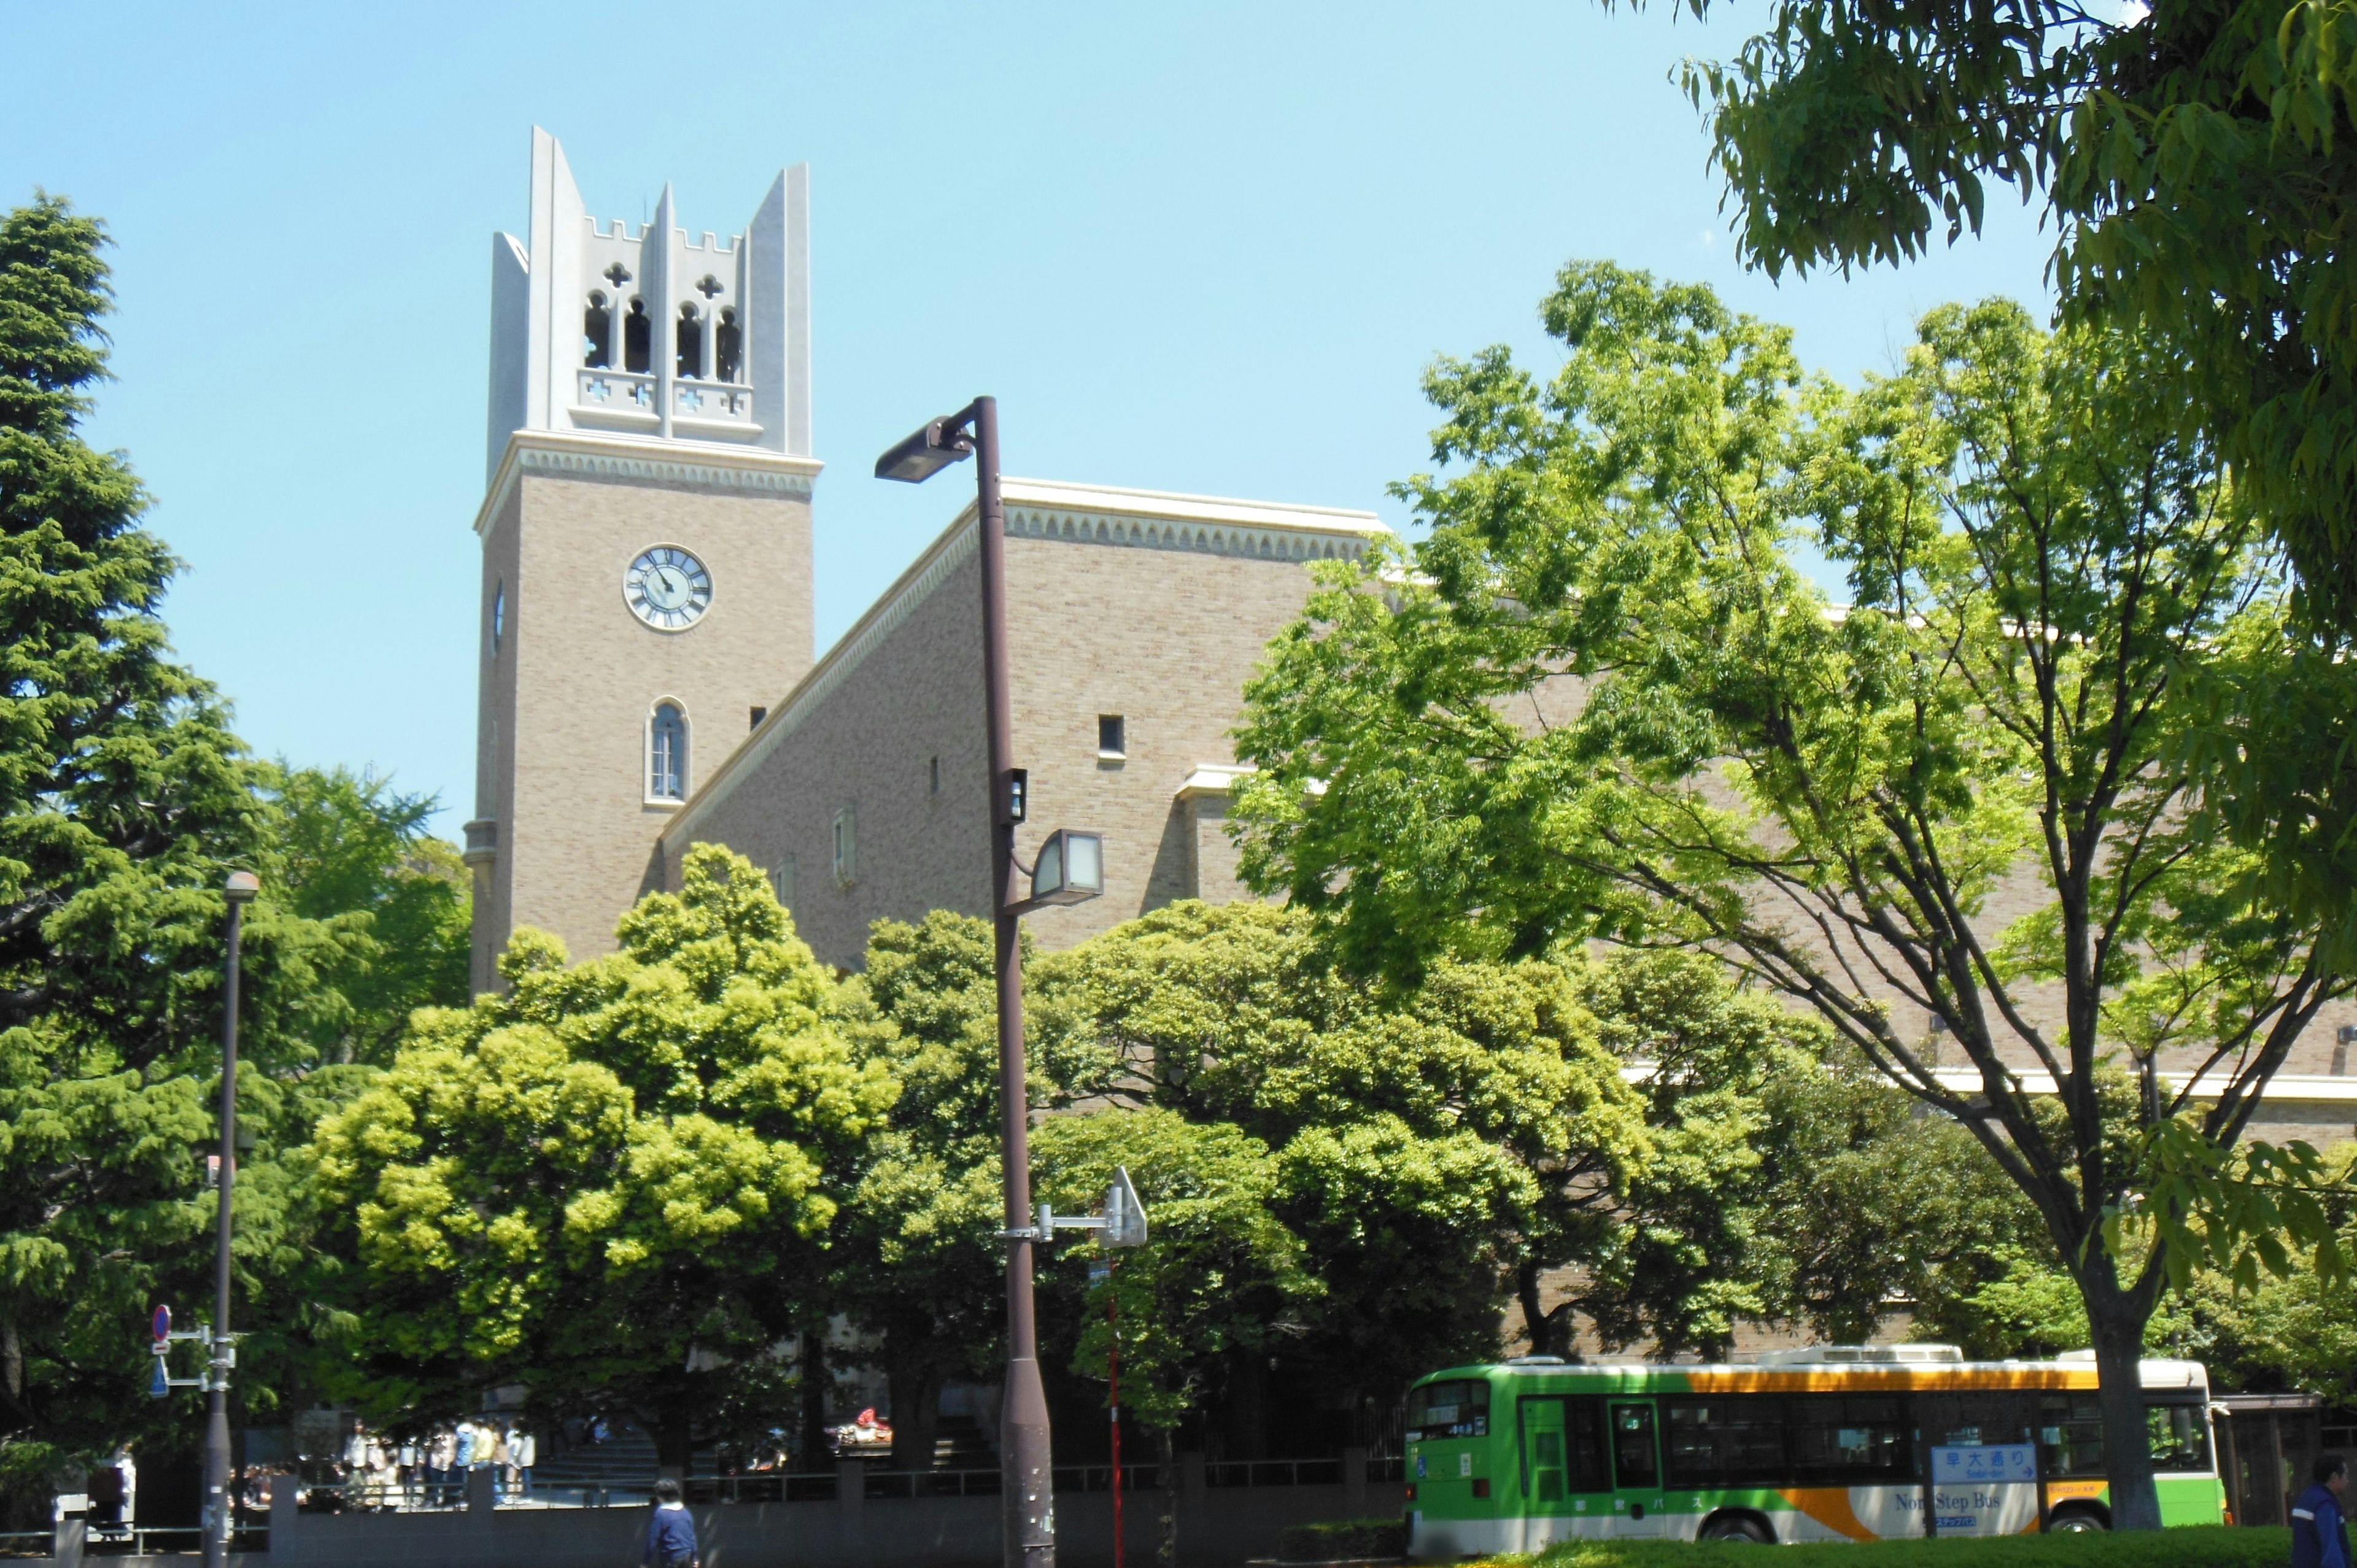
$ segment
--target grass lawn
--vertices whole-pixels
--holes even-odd
[[[1724,1542],[1692,1543],[1635,1541],[1562,1543],[1535,1557],[1498,1559],[1496,1563],[1538,1568],[1714,1568],[1739,1563],[1764,1568],[2287,1568],[2291,1552],[2288,1530],[2212,1526],[2119,1534],[2038,1534],[1990,1539],[1906,1540],[1860,1543],[1825,1542],[1771,1547]]]

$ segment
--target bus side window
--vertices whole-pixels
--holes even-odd
[[[1604,1402],[1600,1396],[1571,1397],[1566,1402],[1566,1487],[1575,1494],[1609,1492],[1612,1488],[1606,1460]]]

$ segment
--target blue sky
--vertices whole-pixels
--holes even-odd
[[[1996,292],[2040,301],[2047,242],[2019,208],[1993,209],[1988,234],[1907,269],[1773,285],[1738,267],[1700,121],[1669,78],[1682,58],[1729,56],[1760,8],[1729,6],[1735,26],[1566,1],[1455,5],[697,5],[11,6],[8,52],[19,64],[0,136],[0,201],[45,188],[108,220],[117,242],[116,375],[90,428],[99,444],[125,448],[156,497],[153,523],[189,564],[167,607],[180,653],[235,700],[242,733],[263,752],[391,772],[403,788],[440,794],[447,833],[468,814],[472,771],[476,507],[481,496],[490,233],[524,226],[531,124],[558,134],[593,212],[640,221],[669,179],[685,228],[736,231],[784,164],[813,164],[816,414],[817,630],[823,650],[946,521],[959,494],[869,479],[874,455],[923,419],[985,390],[1000,397],[1009,473],[1373,509],[1404,524],[1384,485],[1427,464],[1419,373],[1433,357],[1502,341],[1551,364],[1534,308],[1563,261],[1601,257],[1717,285],[1743,308],[1794,325],[1804,357],[1844,378],[1890,365],[1922,310]]]

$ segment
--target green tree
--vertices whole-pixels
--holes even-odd
[[[1041,1291],[1049,1313],[1077,1345],[1071,1368],[1085,1378],[1106,1379],[1113,1332],[1105,1295],[1117,1296],[1123,1406],[1156,1437],[1165,1483],[1160,1561],[1169,1568],[1178,1562],[1174,1432],[1189,1412],[1222,1391],[1238,1369],[1304,1333],[1301,1309],[1323,1294],[1298,1240],[1273,1213],[1280,1176],[1266,1146],[1232,1125],[1190,1123],[1170,1111],[1149,1108],[1049,1118],[1039,1124],[1034,1138],[1039,1196],[1066,1213],[1096,1211],[1116,1167],[1127,1167],[1149,1214],[1152,1237],[1144,1247],[1122,1250],[1105,1283],[1082,1291],[1072,1270],[1043,1270]]]
[[[1403,488],[1434,528],[1404,581],[1388,560],[1335,570],[1252,689],[1238,752],[1261,768],[1243,794],[1247,875],[1329,918],[1361,961],[1413,971],[1448,952],[1521,953],[1585,936],[1708,949],[1803,1007],[1903,1089],[1965,1126],[2036,1209],[2084,1300],[2099,1369],[2116,1519],[2128,1527],[2158,1524],[2136,1363],[2163,1284],[2212,1260],[2247,1280],[2285,1262],[2276,1227],[2289,1222],[2331,1273],[2341,1262],[2313,1196],[2314,1151],[2235,1148],[2261,1092],[2318,1008],[2341,993],[2346,907],[2278,898],[2254,845],[2271,834],[2337,832],[2341,806],[2264,791],[2222,802],[2219,742],[2299,777],[2334,777],[2333,731],[2287,732],[2268,718],[2317,704],[2346,677],[2302,640],[2277,580],[2152,362],[2164,350],[2102,333],[2042,334],[2004,303],[1932,314],[1902,372],[1851,394],[1803,378],[1785,333],[1727,311],[1711,295],[1603,265],[1570,266],[1545,311],[1568,359],[1544,388],[1498,350],[1435,370],[1436,458],[1462,467]],[[1936,1015],[1981,1080],[1976,1096],[1951,1089],[1899,1007]],[[1849,576],[1853,604],[1834,614],[1789,554],[1802,527]],[[2164,1065],[2207,1071],[2214,1101],[2168,1085]],[[2032,912],[1998,928],[1990,903],[2001,889]],[[2024,1084],[2033,1067],[2057,1085],[2052,1116]]]
[[[1710,110],[1716,160],[1725,171],[1745,259],[1770,271],[1896,261],[1980,226],[1991,179],[2041,205],[2057,238],[2054,273],[2065,313],[2077,321],[2137,328],[2157,346],[2148,371],[2176,384],[2236,468],[2241,500],[2276,531],[2328,622],[2346,632],[2357,612],[2357,313],[2341,253],[2352,186],[2352,7],[2344,0],[2162,1],[2108,18],[2077,4],[2008,0],[1986,6],[1779,0],[1769,25],[1726,64],[1688,67],[1686,90]],[[1698,16],[1710,0],[1684,0]]]
[[[621,1402],[646,1423],[666,1468],[684,1466],[698,1413],[779,1395],[786,1375],[772,1354],[823,1289],[824,1251],[864,1139],[881,1121],[898,1090],[880,1064],[858,1062],[834,1017],[834,988],[750,861],[700,844],[688,853],[679,895],[649,895],[619,922],[618,953],[569,967],[554,938],[520,931],[501,961],[508,992],[479,996],[468,1009],[421,1012],[390,1068],[364,1094],[321,1122],[313,1156],[333,1242],[349,1261],[350,1391],[379,1419],[413,1419],[464,1408],[486,1383],[521,1380],[551,1411]]]
[[[141,522],[146,496],[124,456],[91,449],[78,430],[107,361],[101,320],[111,306],[102,225],[44,195],[0,217],[0,1470],[19,1481],[153,1427],[188,1432],[186,1409],[147,1402],[139,1323],[156,1301],[210,1301],[211,1205],[200,1192],[200,1145],[214,1134],[223,904],[218,889],[230,868],[265,864],[269,812],[216,693],[170,657],[159,607],[178,564]],[[253,1291],[301,1256],[286,1228],[290,1190],[275,1163],[315,1097],[285,1080],[309,1061],[308,1043],[342,1007],[319,977],[351,958],[349,932],[298,914],[271,887],[248,918],[242,1116],[257,1139],[238,1198],[240,1324],[268,1329],[249,1309]],[[238,1396],[267,1402],[274,1359],[267,1336],[249,1346]]]
[[[260,769],[259,791],[271,811],[265,875],[285,906],[296,916],[338,925],[347,932],[342,961],[320,977],[345,1005],[330,1034],[313,1042],[320,1060],[382,1063],[418,1006],[461,1007],[468,1002],[471,905],[469,877],[456,846],[425,831],[437,802],[431,797],[397,792],[385,779],[344,768],[296,768],[283,763]]]
[[[918,925],[878,920],[869,938],[864,972],[846,983],[845,1012],[861,1056],[886,1068],[901,1089],[889,1122],[871,1137],[858,1187],[845,1215],[835,1272],[836,1301],[866,1328],[881,1336],[883,1364],[890,1387],[896,1469],[931,1468],[935,1456],[941,1389],[952,1379],[990,1377],[1001,1343],[1005,1298],[999,1148],[996,993],[992,931],[987,920],[936,910]]]
[[[1296,1348],[1357,1397],[1388,1399],[1439,1359],[1494,1348],[1501,1280],[1523,1280],[1525,1312],[1536,1312],[1535,1280],[1547,1268],[1592,1257],[1610,1244],[1621,1185],[1652,1148],[1639,1101],[1603,1047],[1564,967],[1541,962],[1439,964],[1397,994],[1371,991],[1337,969],[1310,922],[1298,913],[1250,903],[1216,907],[1190,901],[1171,905],[1036,965],[1039,1029],[1082,1082],[1112,1100],[1176,1111],[1196,1124],[1233,1124],[1274,1149],[1283,1187],[1277,1212],[1306,1243],[1330,1305]]]

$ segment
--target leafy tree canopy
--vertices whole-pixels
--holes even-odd
[[[313,1156],[334,1242],[350,1264],[343,1297],[356,1361],[350,1389],[373,1412],[414,1420],[468,1405],[485,1382],[520,1380],[552,1409],[609,1398],[639,1409],[666,1465],[683,1465],[696,1414],[729,1401],[748,1380],[783,1379],[770,1352],[823,1291],[823,1249],[846,1197],[857,1152],[899,1092],[881,1064],[858,1060],[833,1015],[834,988],[750,861],[701,844],[689,852],[679,895],[650,895],[620,921],[619,952],[570,967],[554,938],[520,931],[501,961],[508,992],[479,997],[468,1009],[422,1012],[384,1076],[320,1126]]]
[[[1327,918],[1356,964],[1411,975],[1455,954],[1531,954],[1588,937],[1712,950],[1798,1004],[1898,1084],[1966,1127],[2036,1208],[2085,1298],[2105,1394],[2115,1494],[2129,1522],[2152,1511],[2134,1360],[2160,1288],[2208,1259],[2245,1276],[2283,1264],[2281,1225],[2341,1261],[2313,1196],[2314,1151],[2233,1150],[2265,1086],[2319,1006],[2349,989],[2345,789],[2333,730],[2289,734],[2269,715],[2326,705],[2348,678],[2289,618],[2283,584],[2226,495],[2213,450],[2184,426],[2147,343],[2093,330],[2046,336],[2007,304],[1935,311],[1901,373],[1850,392],[1803,376],[1784,332],[1727,311],[1709,293],[1599,264],[1567,267],[1544,312],[1567,361],[1543,385],[1497,349],[1435,370],[1436,458],[1457,468],[1402,488],[1434,527],[1405,577],[1390,560],[1336,567],[1252,689],[1238,753],[1261,769],[1242,793],[1248,876]],[[1852,603],[1836,613],[1791,560],[1804,532],[1851,577]],[[1915,1020],[1932,1015],[1975,1072],[1977,1095],[1943,1079]],[[2317,840],[2306,882],[2270,879],[2266,848],[2287,834]],[[2311,789],[2232,791],[2226,756]],[[2200,1101],[2162,1069],[2206,1069],[2216,1098]],[[2031,1069],[2059,1088],[2042,1106],[2026,1089]]]
[[[2066,0],[2005,0],[1978,7],[1941,1],[1778,0],[1768,26],[1727,63],[1687,67],[1687,91],[1709,108],[1717,160],[1726,172],[1743,254],[1768,271],[1894,261],[1980,227],[1992,181],[2043,206],[2057,235],[2054,277],[2072,319],[2139,328],[2159,348],[2149,371],[2169,377],[2238,469],[2242,502],[2278,532],[2325,619],[2345,632],[2357,615],[2357,316],[2341,255],[2352,169],[2351,11],[2306,0],[2160,0],[2107,10]],[[1711,0],[1684,0],[1700,16]]]

